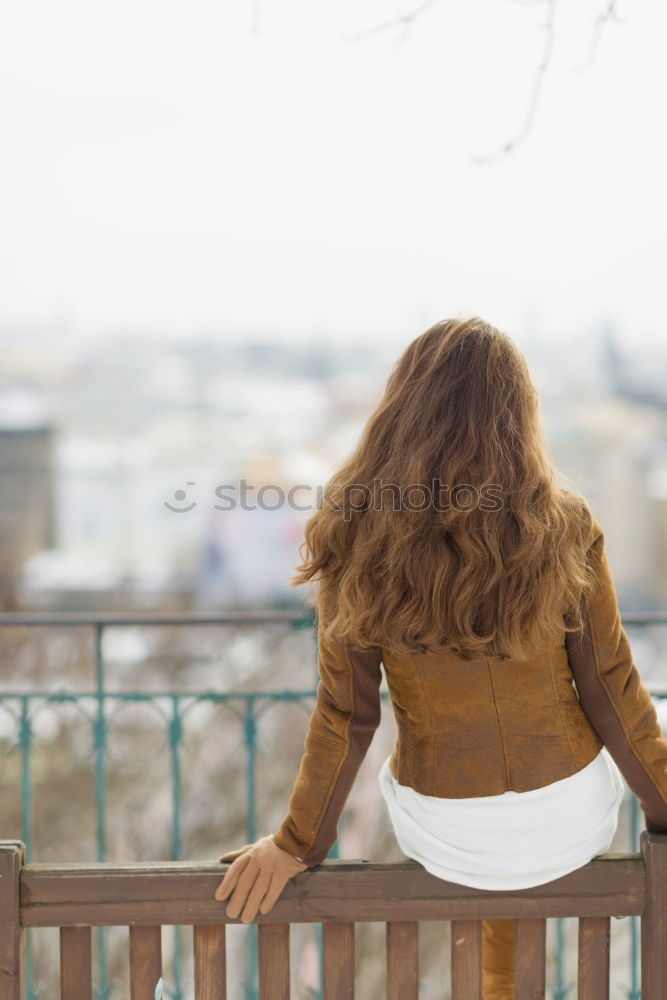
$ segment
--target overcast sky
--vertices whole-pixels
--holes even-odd
[[[412,7],[408,0],[264,1],[258,11],[249,0],[113,0],[5,0],[0,27],[0,328],[63,323],[84,334],[141,331],[159,335],[198,333],[407,341],[444,315],[478,313],[524,342],[532,333],[573,343],[595,334],[603,321],[615,324],[623,341],[657,345],[664,340],[667,146],[665,127],[667,5],[656,0],[618,4],[621,23],[605,23],[593,65],[586,68],[595,16],[609,1],[558,0],[552,56],[532,132],[514,153],[491,163],[477,165],[473,157],[492,153],[520,129],[545,41],[547,3],[516,0],[435,0],[400,41],[400,29],[347,38]]]

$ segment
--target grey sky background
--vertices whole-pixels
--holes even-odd
[[[13,0],[4,4],[0,34],[0,327],[9,330],[52,324],[88,335],[136,332],[165,336],[195,334],[405,342],[445,315],[478,313],[523,341],[533,335],[574,345],[612,322],[626,346],[664,344],[667,144],[664,125],[666,6],[654,0],[617,6],[621,22],[604,24],[593,66],[586,67],[595,17],[608,3],[558,0],[553,53],[532,133],[514,153],[481,167],[472,158],[493,152],[520,129],[543,48],[547,3],[507,0],[440,0],[425,11],[399,43],[399,28],[362,39],[346,38],[416,5],[365,0],[313,4],[300,0],[262,2],[257,31],[251,2],[117,0],[112,4],[78,0]]]

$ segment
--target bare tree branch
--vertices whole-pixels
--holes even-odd
[[[590,40],[589,51],[587,58],[576,70],[581,71],[588,69],[594,64],[603,30],[606,24],[612,21],[617,23],[621,23],[617,12],[617,0],[607,0],[607,6],[599,13],[594,22]]]
[[[402,31],[397,38],[395,42],[402,41],[407,35],[410,29],[419,16],[427,9],[435,4],[438,0],[423,0],[420,4],[412,10],[353,34],[344,34],[340,37],[347,40],[361,40],[393,29],[401,27]]]
[[[473,156],[473,162],[480,164],[492,162],[512,151],[525,140],[533,127],[545,79],[551,64],[555,37],[555,24],[556,0],[546,0],[547,8],[547,13],[544,25],[544,40],[541,59],[536,71],[523,123],[513,138],[507,142],[495,153],[485,155]]]
[[[473,156],[472,161],[478,164],[484,164],[496,161],[514,150],[525,140],[532,130],[535,122],[545,80],[550,69],[555,39],[556,0],[513,0],[518,4],[525,7],[543,3],[546,7],[546,16],[544,24],[544,37],[541,57],[535,73],[522,124],[514,136],[493,153]],[[362,40],[397,28],[402,30],[395,40],[395,44],[404,39],[415,22],[426,10],[434,6],[437,0],[424,0],[411,10],[353,34],[344,34],[340,37],[347,40]],[[596,18],[593,24],[588,60],[578,69],[584,69],[593,64],[602,32],[606,24],[612,21],[619,23],[617,8],[618,0],[605,0],[605,5]],[[253,0],[258,6],[260,0]]]

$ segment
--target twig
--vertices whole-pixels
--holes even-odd
[[[402,32],[396,40],[395,44],[405,38],[409,30],[420,15],[428,8],[434,5],[438,0],[422,0],[424,1],[412,10],[358,32],[351,34],[344,34],[339,37],[348,40],[359,40],[367,38],[398,27],[402,27]]]
[[[607,0],[607,7],[599,13],[594,22],[590,40],[588,57],[580,66],[576,67],[576,71],[583,71],[591,67],[594,63],[596,57],[599,44],[604,27],[609,22],[613,21],[620,23],[617,11],[617,0]]]
[[[556,0],[546,0],[547,6],[547,14],[544,26],[544,41],[541,59],[536,71],[523,123],[514,137],[505,143],[497,152],[485,155],[473,156],[473,162],[480,164],[491,162],[500,158],[512,151],[523,142],[533,127],[542,91],[544,81],[550,67],[553,51],[555,35],[555,24]]]

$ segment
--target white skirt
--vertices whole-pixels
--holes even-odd
[[[604,745],[597,756],[578,772],[543,787],[523,792],[509,790],[497,795],[456,799],[425,795],[397,782],[390,771],[388,756],[383,765],[378,779],[398,844],[405,855],[417,861],[432,874],[442,879],[475,888],[503,890],[520,889],[541,885],[573,871],[609,849],[617,828],[619,810],[625,791],[622,774]]]

